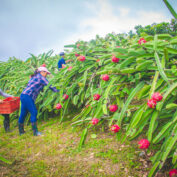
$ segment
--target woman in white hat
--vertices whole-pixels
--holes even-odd
[[[31,75],[31,78],[28,83],[26,88],[23,91],[20,97],[21,103],[21,111],[20,116],[18,121],[19,133],[21,135],[25,133],[24,128],[24,121],[26,116],[29,111],[31,115],[31,121],[32,125],[33,133],[34,136],[38,136],[42,134],[37,130],[37,110],[35,105],[35,101],[39,93],[43,90],[44,86],[48,85],[49,81],[45,78],[48,74],[52,74],[46,69],[48,68],[41,66],[35,71],[33,75]],[[56,92],[60,92],[54,87],[50,86],[49,88],[53,91]]]

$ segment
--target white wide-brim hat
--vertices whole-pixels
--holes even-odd
[[[47,69],[46,67],[41,67],[43,66],[39,67],[37,70],[40,72],[43,71],[48,73],[46,74],[51,74]]]

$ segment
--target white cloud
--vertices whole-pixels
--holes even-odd
[[[120,33],[127,32],[131,30],[133,30],[136,25],[141,25],[143,26],[151,24],[155,22],[155,23],[159,23],[164,21],[168,21],[167,17],[162,14],[157,12],[153,12],[145,11],[145,9],[142,11],[137,11],[134,15],[131,11],[131,9],[123,7],[114,7],[110,4],[109,0],[96,0],[93,5],[91,2],[87,1],[85,4],[86,8],[94,14],[94,16],[85,19],[78,24],[78,32],[73,34],[73,35],[67,37],[63,43],[60,42],[60,45],[57,43],[53,45],[53,49],[57,54],[59,50],[63,50],[63,46],[67,44],[71,44],[74,43],[79,40],[85,40],[87,41],[95,38],[96,34],[100,36],[104,36],[108,33],[114,32],[116,33]]]
[[[120,11],[120,16],[123,16],[121,17],[126,16],[129,14],[130,10],[129,8],[119,7],[121,8],[118,8],[119,13]]]
[[[90,11],[92,11],[94,15],[96,16],[85,19],[79,24],[79,32],[70,36],[69,37],[65,42],[75,42],[79,39],[85,40],[89,40],[95,38],[95,35],[98,34],[101,36],[105,36],[108,33],[114,32],[117,33],[127,32],[131,30],[133,30],[136,25],[141,25],[143,26],[151,24],[155,22],[155,23],[159,23],[165,21],[169,21],[166,16],[162,14],[157,12],[153,12],[145,11],[145,9],[142,11],[137,11],[136,14],[132,14],[131,9],[123,7],[118,7],[116,8],[111,5],[109,1],[110,0],[98,0],[94,3],[96,4],[90,4],[92,3],[88,2],[85,4]],[[114,12],[115,8],[116,10],[118,11]]]
[[[150,11],[152,12],[146,11],[140,11],[136,13],[138,14],[137,15],[140,17],[137,19],[137,22],[141,23],[141,25],[146,25],[151,24],[155,22],[155,23],[159,23],[165,21],[169,21],[163,14],[156,12]]]

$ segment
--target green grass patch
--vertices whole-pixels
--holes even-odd
[[[80,140],[80,136],[82,131],[81,127],[72,127],[69,122],[66,122],[59,124],[57,119],[51,119],[46,122],[39,122],[38,127],[41,132],[43,132],[43,136],[39,137],[34,137],[32,133],[31,126],[25,126],[26,134],[19,136],[17,127],[11,127],[12,132],[6,133],[3,131],[2,120],[0,122],[0,154],[5,158],[12,162],[11,166],[0,161],[0,175],[9,176],[46,176],[86,176],[90,177],[95,176],[141,176],[142,164],[138,159],[137,150],[133,142],[126,141],[122,144],[116,140],[116,138],[114,134],[102,132],[102,129],[89,130],[89,133],[85,144],[82,149],[78,149],[78,145]],[[96,134],[96,137],[92,138],[91,134]]]

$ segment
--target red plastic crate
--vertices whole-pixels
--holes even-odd
[[[5,99],[4,98],[3,103],[0,103],[0,114],[9,114],[19,109],[20,107],[20,97],[15,97],[11,98],[13,97],[9,97]]]

